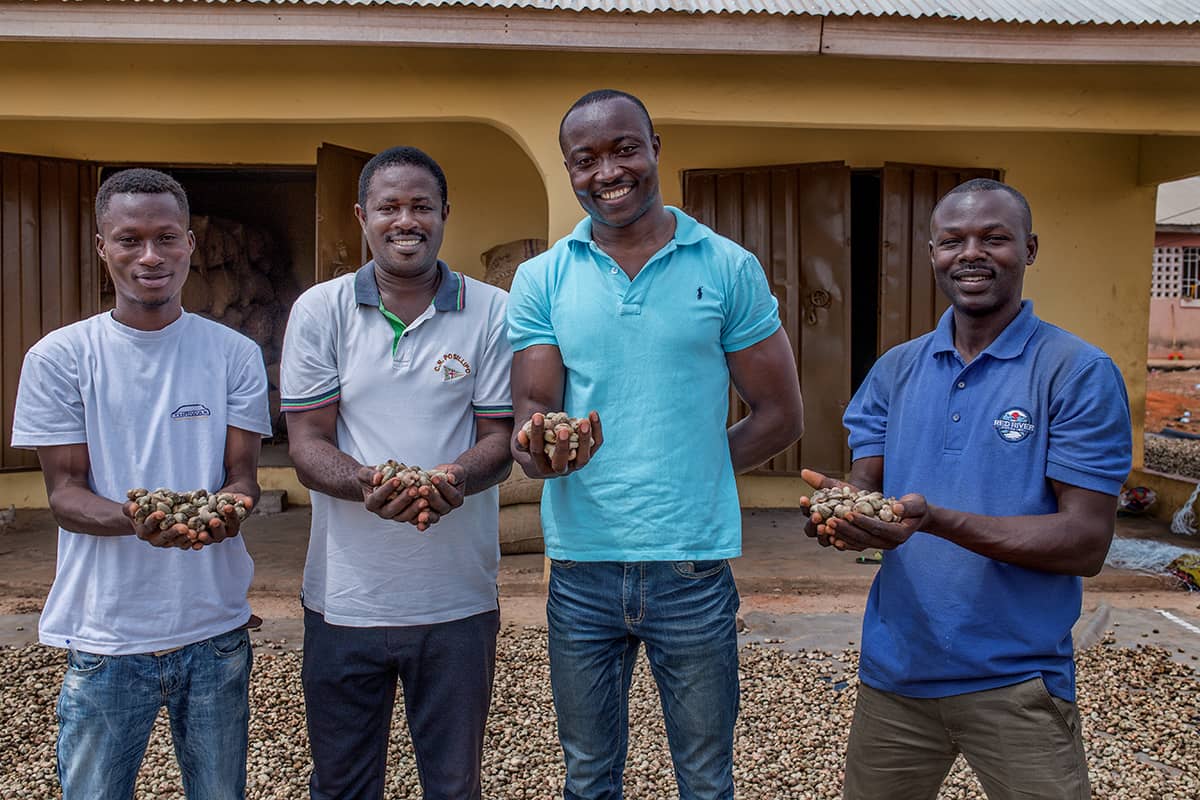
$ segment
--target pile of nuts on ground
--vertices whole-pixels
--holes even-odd
[[[1149,469],[1168,474],[1178,475],[1200,481],[1200,440],[1176,439],[1147,433],[1145,437],[1145,466]]]
[[[1116,649],[1103,644],[1077,654],[1080,705],[1095,798],[1178,800],[1200,797],[1200,684],[1196,673],[1159,648]],[[854,698],[856,653],[787,652],[750,644],[742,650],[742,709],[737,728],[736,775],[738,796],[747,800],[783,800],[840,797],[841,771]],[[561,797],[563,772],[555,732],[545,649],[545,629],[506,629],[500,637],[494,697],[485,746],[484,797],[505,800]],[[0,798],[59,798],[54,776],[55,702],[64,661],[61,652],[35,646],[0,651],[1,676],[0,751],[6,754],[0,772]],[[301,654],[268,642],[259,643],[252,681],[248,799],[283,800],[307,798],[308,755],[300,680]],[[625,797],[654,800],[677,797],[657,696],[643,656],[636,671],[630,705],[631,728]],[[164,717],[158,719],[135,798],[183,798]],[[387,798],[401,800],[421,796],[399,697],[389,759]],[[948,800],[984,797],[960,758],[939,797]]]

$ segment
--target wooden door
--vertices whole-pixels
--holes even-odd
[[[100,285],[98,258],[95,249],[94,199],[97,188],[98,166],[92,163],[15,154],[0,154],[0,373],[0,416],[3,422],[3,442],[0,451],[0,470],[37,468],[35,452],[10,448],[15,398],[22,361],[27,350],[48,332],[98,312]]]
[[[687,210],[709,227],[743,245],[756,255],[779,302],[781,318],[795,354],[805,401],[806,432],[802,440],[764,465],[760,471],[776,474],[797,474],[803,466],[836,475],[845,474],[850,464],[841,418],[850,397],[850,169],[841,163],[722,170],[697,170],[684,173],[684,197]],[[731,422],[743,418],[749,410],[731,390]]]
[[[878,353],[882,354],[892,347],[933,330],[939,318],[948,306],[948,300],[935,286],[929,255],[929,217],[938,199],[958,184],[974,178],[999,178],[999,170],[944,167],[887,163],[882,170],[878,347]]]
[[[358,222],[354,215],[360,172],[373,154],[324,143],[317,150],[316,191],[316,250],[317,258],[315,280],[321,282],[357,269],[369,259],[369,253]]]

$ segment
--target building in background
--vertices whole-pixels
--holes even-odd
[[[1157,198],[1155,240],[1151,294],[1148,351],[1150,361],[1181,359],[1189,361],[1200,360],[1200,176],[1161,185]]]

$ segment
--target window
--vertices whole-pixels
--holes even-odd
[[[1151,296],[1157,298],[1180,298],[1181,305],[1200,307],[1200,247],[1189,247],[1172,246],[1168,247],[1156,247],[1154,252]]]
[[[1200,306],[1200,247],[1183,247],[1173,249],[1180,250],[1180,289],[1181,305],[1190,306]]]

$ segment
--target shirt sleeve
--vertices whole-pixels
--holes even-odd
[[[1051,400],[1049,437],[1046,476],[1052,480],[1111,495],[1117,495],[1132,466],[1132,434],[1128,399],[1123,379],[1115,364],[1106,357],[1092,360],[1073,375]]]
[[[234,365],[229,380],[229,394],[227,404],[227,421],[229,425],[269,437],[273,434],[270,418],[267,377],[261,351],[251,343],[245,356]]]
[[[31,349],[25,356],[19,380],[15,405],[11,445],[15,448],[34,449],[38,447],[87,443],[84,405],[77,378],[73,373],[74,362],[69,360],[59,363]]]
[[[535,345],[559,345],[553,328],[548,289],[543,279],[539,280],[533,275],[544,276],[544,270],[528,268],[529,261],[516,272],[507,303],[507,318],[508,338],[512,351],[519,351]]]
[[[302,297],[294,304],[287,323],[280,367],[281,411],[286,412],[300,412],[314,410],[337,402],[340,398],[340,380],[337,366],[336,347],[329,321],[317,319],[309,310]]]
[[[512,350],[508,338],[508,327],[506,321],[506,300],[504,294],[497,292],[489,317],[489,327],[485,351],[474,383],[473,410],[476,417],[500,419],[513,417],[510,381]]]
[[[887,376],[890,372],[888,359],[880,359],[874,365],[848,405],[843,418],[843,423],[848,432],[848,440],[853,460],[884,455],[890,397],[888,389],[893,383]]]
[[[756,258],[747,252],[734,276],[734,281],[727,297],[725,319],[721,333],[721,345],[725,352],[735,352],[756,344],[774,333],[781,325],[778,310],[778,302],[771,292],[764,271]]]

